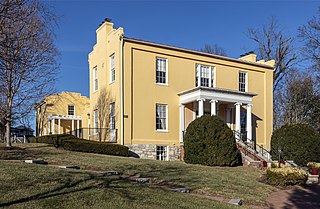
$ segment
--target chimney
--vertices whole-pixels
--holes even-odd
[[[257,55],[253,53],[255,52],[252,51],[250,51],[244,54],[240,55],[240,58],[238,59],[247,61],[252,62],[256,62],[256,59]]]

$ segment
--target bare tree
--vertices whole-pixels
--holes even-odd
[[[112,100],[112,98],[109,92],[106,88],[102,88],[100,91],[97,102],[95,108],[98,112],[98,135],[99,139],[98,139],[100,142],[103,141],[105,142],[107,138],[110,134],[110,124],[111,120],[110,115],[111,105],[110,107]]]
[[[300,27],[299,27],[298,31],[299,33],[299,37],[304,41],[303,54],[307,59],[311,60],[313,64],[313,68],[320,72],[320,8],[319,6],[319,10],[316,16],[315,16],[304,25]]]
[[[3,110],[3,116],[6,126],[6,145],[11,146],[10,136],[11,134],[10,129],[12,121],[25,116],[32,110],[36,101],[40,101],[45,95],[52,91],[57,71],[56,58],[58,54],[56,47],[54,45],[54,34],[52,30],[52,22],[55,21],[55,16],[51,13],[37,0],[2,0],[0,4],[0,85],[3,89],[2,96],[4,97],[5,103]]]
[[[273,77],[274,85],[273,89],[276,90],[280,82],[283,78],[289,69],[291,69],[295,63],[297,57],[293,47],[293,43],[294,39],[292,37],[284,35],[282,31],[279,29],[279,25],[275,19],[272,19],[270,23],[266,25],[263,25],[261,29],[248,29],[247,36],[257,44],[258,58],[265,60],[275,60],[275,63]]]
[[[282,92],[279,96],[277,100],[279,104],[277,106],[279,109],[274,110],[280,112],[279,117],[277,121],[277,127],[287,124],[307,123],[313,126],[315,129],[320,130],[320,95],[316,93],[315,86],[315,82],[312,75],[305,72],[300,72],[296,70],[291,70],[289,74],[286,78],[284,88]]]
[[[207,44],[206,43],[204,47],[199,50],[202,52],[204,52],[217,55],[226,56],[227,54],[225,49],[221,47],[216,44],[211,45]]]

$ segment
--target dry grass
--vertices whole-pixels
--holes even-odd
[[[43,144],[28,144],[19,146],[25,146],[26,150],[0,150],[0,159],[13,159],[17,160],[32,159],[42,159],[47,161],[52,164],[69,165],[78,165],[83,169],[106,170],[116,170],[126,175],[138,175],[142,177],[148,177],[155,178],[157,182],[167,182],[186,186],[192,188],[193,193],[202,194],[208,196],[221,196],[229,198],[239,198],[252,205],[264,205],[267,196],[273,189],[272,187],[261,183],[257,181],[262,172],[258,169],[243,167],[209,167],[197,165],[190,165],[179,161],[173,162],[168,162],[128,158],[66,151]],[[93,185],[98,184],[99,186],[87,190],[89,196],[97,193],[98,196],[110,189],[109,185],[116,185],[120,187],[120,191],[136,197],[131,200],[123,199],[126,195],[119,194],[119,188],[116,189],[115,194],[107,194],[106,198],[116,194],[121,195],[110,199],[117,205],[119,200],[130,203],[135,202],[137,197],[143,205],[146,197],[151,200],[147,204],[154,207],[159,204],[159,208],[228,208],[229,206],[224,204],[210,201],[186,194],[170,193],[157,189],[152,189],[141,185],[129,183],[121,182],[117,180],[113,181],[106,177],[99,177],[99,175],[88,177],[89,174],[78,171],[68,171],[58,170],[41,166],[34,166],[17,163],[12,167],[17,167],[17,172],[11,180],[15,182],[21,182],[16,176],[23,175],[21,167],[24,169],[24,174],[29,174],[32,169],[41,169],[33,174],[38,178],[40,172],[45,173],[41,178],[49,188],[51,184],[55,187],[61,183],[52,180],[56,176],[60,176],[63,182],[67,180],[71,182],[77,181],[77,178],[82,179],[90,178],[80,185],[85,184]],[[187,205],[183,207],[177,207],[173,201],[169,204],[171,198],[177,199],[180,205]],[[78,195],[83,192],[78,191],[68,195]],[[103,192],[100,189],[100,183],[106,181],[107,185],[102,183]],[[8,162],[1,161],[2,167],[4,164],[10,167]],[[51,198],[55,199],[55,197],[49,197],[40,201],[46,201]],[[116,208],[127,208],[127,206],[121,205]],[[11,186],[7,191],[16,188]],[[142,200],[136,196],[141,195]],[[141,208],[139,204],[135,208]],[[105,208],[114,208],[112,207],[102,207]],[[3,176],[3,170],[0,175]],[[7,179],[1,179],[2,182]],[[97,202],[93,204],[101,204]]]

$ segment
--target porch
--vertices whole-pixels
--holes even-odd
[[[180,143],[183,144],[183,136],[187,126],[196,118],[206,114],[209,115],[216,115],[223,119],[226,123],[235,133],[236,139],[245,138],[247,143],[256,144],[254,143],[252,124],[252,98],[258,94],[236,91],[218,88],[200,87],[196,87],[196,88],[185,91],[178,94],[180,97]]]

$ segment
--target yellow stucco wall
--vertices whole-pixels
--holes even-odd
[[[272,77],[273,73],[272,68],[272,61],[266,63],[261,61],[256,65],[254,56],[250,55],[239,60],[216,56],[212,56],[181,49],[176,49],[160,45],[128,39],[124,39],[123,49],[122,53],[122,41],[123,29],[114,30],[111,23],[106,23],[97,30],[97,43],[94,47],[94,49],[89,55],[90,77],[90,100],[91,114],[94,109],[97,98],[98,92],[93,93],[92,70],[94,66],[98,66],[99,76],[99,87],[100,91],[104,87],[111,92],[116,103],[117,114],[118,144],[123,136],[124,144],[152,144],[179,145],[179,104],[180,98],[177,94],[195,87],[195,72],[196,64],[210,65],[215,67],[216,87],[231,90],[238,90],[239,75],[239,71],[248,72],[248,91],[257,94],[253,99],[253,106],[252,110],[253,116],[254,133],[258,144],[262,144],[265,147],[269,148],[272,131],[272,88],[273,84]],[[156,63],[156,56],[168,59],[168,85],[160,85],[155,83]],[[156,104],[168,104],[168,131],[164,132],[156,131]],[[113,52],[116,56],[116,81],[109,85],[109,57]],[[186,122],[186,126],[193,117],[191,104],[185,108]],[[221,108],[219,115],[225,119],[226,109],[226,104],[218,103]],[[122,62],[123,64],[123,101],[122,100],[121,76]],[[124,105],[124,110],[122,114],[121,106],[122,101]],[[123,60],[120,59],[123,52]],[[121,122],[124,128],[122,131]]]
[[[120,104],[121,100],[120,93],[121,88],[120,83],[120,71],[119,71],[121,63],[121,45],[120,38],[123,34],[123,28],[116,29],[118,30],[113,29],[113,23],[106,22],[96,30],[97,38],[97,42],[92,51],[88,57],[89,66],[90,92],[90,110],[89,108],[90,116],[90,127],[93,128],[94,119],[93,114],[94,110],[98,109],[97,101],[102,91],[107,91],[109,96],[110,96],[109,101],[111,103],[115,102],[116,116],[116,122],[115,126],[117,130],[120,130],[121,111]],[[115,58],[115,69],[116,69],[114,82],[110,82],[110,56],[114,54]],[[93,70],[96,66],[98,70],[98,90],[94,92]],[[121,132],[118,132],[118,137],[117,141],[119,142]],[[92,138],[96,140],[96,137]]]
[[[49,96],[45,97],[43,101],[37,108],[37,114],[36,118],[37,128],[37,135],[48,135],[51,131],[51,125],[47,117],[52,114],[57,115],[68,116],[68,105],[74,105],[75,109],[75,116],[79,116],[82,118],[79,122],[79,127],[87,127],[88,119],[87,115],[90,102],[89,98],[83,96],[79,93],[69,92],[63,92],[60,94],[56,94]],[[71,120],[65,120],[61,119],[60,122],[60,133],[66,133],[71,131],[72,124]],[[54,132],[57,134],[58,132],[58,120],[55,120]],[[76,130],[77,125],[75,120],[74,123],[74,127]]]

